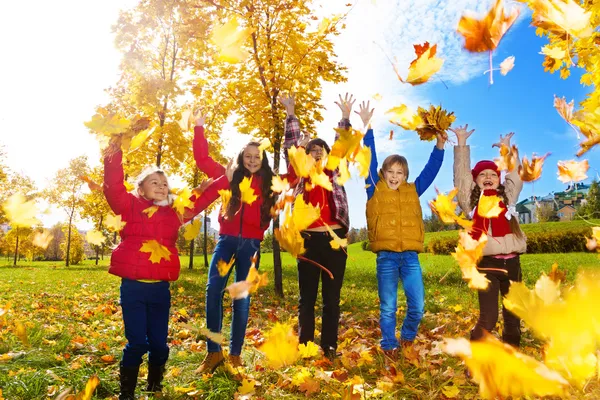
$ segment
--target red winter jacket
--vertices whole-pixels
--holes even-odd
[[[261,196],[262,188],[261,189],[262,181],[259,175],[254,174],[252,178],[251,187],[258,196],[257,200],[250,205],[243,203],[239,211],[230,218],[225,218],[220,211],[219,216],[220,234],[225,235],[236,236],[240,235],[244,238],[263,240],[264,232],[268,227],[268,223],[265,227],[261,225],[261,212],[262,200]],[[202,171],[210,178],[215,178],[225,174],[225,168],[209,156],[208,147],[208,143],[204,135],[204,127],[195,126],[194,130],[193,151],[197,166]]]
[[[154,205],[153,201],[138,197],[127,191],[124,185],[124,176],[122,164],[122,154],[120,150],[112,156],[104,158],[104,194],[113,212],[121,217],[126,224],[120,234],[122,241],[112,253],[109,273],[125,278],[136,280],[150,280],[173,281],[177,280],[180,272],[180,262],[176,245],[180,226],[194,217],[219,197],[218,190],[229,187],[226,176],[222,176],[217,179],[197,198],[194,194],[191,199],[194,203],[194,209],[186,209],[185,217],[180,217],[171,206],[159,206],[157,211],[151,217],[142,211]],[[143,243],[150,240],[154,240],[167,247],[171,254],[169,259],[162,258],[159,263],[151,263],[150,258],[150,253],[140,251]]]

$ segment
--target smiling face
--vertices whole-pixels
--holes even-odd
[[[398,189],[399,186],[406,181],[406,175],[404,169],[401,164],[397,163],[393,163],[384,170],[383,171],[383,175],[388,188],[394,190]]]
[[[485,169],[478,174],[475,181],[478,186],[481,190],[490,189],[497,189],[500,183],[500,179],[496,171],[491,169]]]
[[[322,146],[317,145],[313,145],[310,150],[309,154],[317,161],[320,161],[323,157],[325,151],[324,150]]]
[[[256,173],[261,167],[262,161],[259,148],[253,145],[247,145],[243,152],[243,164],[245,168],[249,170],[252,174]]]
[[[155,172],[147,176],[139,186],[138,189],[138,193],[143,197],[149,200],[156,201],[161,201],[167,199],[169,191],[168,187],[168,183],[165,175],[160,173]]]

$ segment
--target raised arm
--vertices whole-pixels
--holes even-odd
[[[374,109],[370,109],[370,102],[362,102],[359,107],[359,111],[354,112],[360,116],[363,123],[363,129],[367,130],[363,140],[363,145],[370,148],[371,152],[371,162],[369,168],[369,175],[365,180],[365,184],[367,196],[369,200],[373,195],[375,191],[375,185],[378,183],[379,179],[377,168],[378,168],[378,163],[376,153],[376,148],[373,130],[369,124],[370,121],[373,115]]]
[[[120,215],[130,209],[134,198],[132,194],[128,193],[124,185],[124,174],[122,162],[122,152],[120,148],[120,139],[114,139],[106,150],[104,158],[104,178],[103,191],[108,203],[112,210],[116,215]]]
[[[287,174],[284,175],[292,187],[298,182],[297,176],[289,160],[288,150],[293,146],[300,147],[305,147],[310,139],[310,137],[301,133],[299,121],[295,115],[295,96],[282,94],[278,98],[279,102],[286,108],[286,115],[283,147],[284,158],[286,162],[287,170]]]
[[[336,101],[335,103],[340,109],[342,113],[342,117],[338,124],[338,129],[351,129],[352,126],[350,122],[350,116],[353,105],[356,101],[353,96],[346,93],[343,99],[341,95],[339,95],[339,102]],[[337,140],[339,136],[339,132],[336,132],[335,140]]]
[[[431,154],[427,163],[422,171],[415,181],[415,184],[418,196],[421,196],[429,187],[433,182],[439,171],[442,165],[444,157],[444,145],[447,139],[447,135],[439,133],[437,135],[437,142]]]
[[[507,173],[505,177],[504,188],[505,186],[505,191],[509,204],[506,206],[515,204],[518,200],[521,191],[523,187],[523,183],[518,172],[519,166],[521,162],[518,154],[516,154],[517,164],[513,171]],[[504,136],[500,135],[500,141],[492,145],[492,147],[497,147],[501,148],[505,144],[510,150],[511,146],[510,140],[515,133],[512,132]]]
[[[197,167],[210,178],[216,179],[225,174],[225,168],[220,164],[211,158],[209,154],[208,143],[205,136],[204,131],[205,116],[199,110],[195,116],[195,121],[193,145],[193,149],[194,157]]]
[[[467,131],[468,125],[450,130],[456,134],[458,145],[454,147],[454,185],[458,190],[457,199],[460,207],[466,215],[471,214],[470,198],[473,186],[475,185],[471,174],[470,159],[470,148],[466,143],[468,138],[475,130]]]

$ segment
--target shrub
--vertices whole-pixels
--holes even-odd
[[[366,251],[370,251],[370,244],[368,240],[366,240],[361,243],[361,248]]]

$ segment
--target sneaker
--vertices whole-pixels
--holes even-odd
[[[222,351],[216,352],[208,352],[205,358],[198,369],[194,370],[196,374],[212,373],[217,368],[224,362],[224,357]]]

